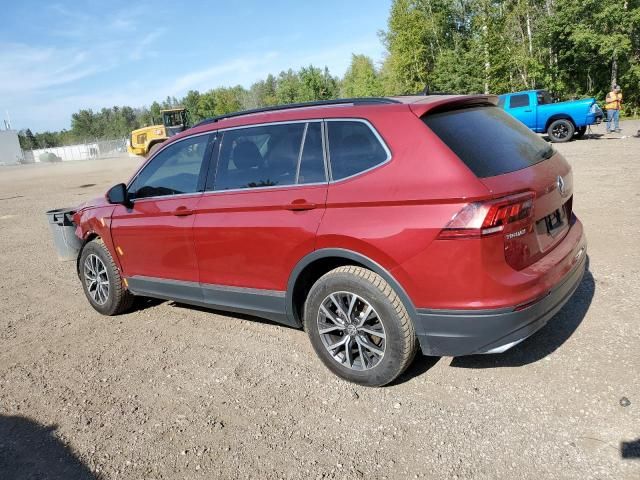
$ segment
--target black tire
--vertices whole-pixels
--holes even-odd
[[[120,314],[130,309],[133,303],[134,297],[125,287],[122,278],[113,258],[101,239],[96,239],[86,244],[82,251],[79,264],[79,274],[83,287],[84,293],[92,307],[101,314],[110,316]],[[108,293],[102,297],[96,293],[96,284],[89,278],[93,276],[91,266],[91,262],[96,262],[95,256],[98,258],[104,267],[104,274],[98,275],[94,275],[102,278],[106,277],[108,284]],[[95,267],[95,271],[99,270]]]
[[[555,143],[563,143],[571,140],[573,137],[575,131],[575,127],[571,121],[567,119],[559,119],[552,122],[547,129],[547,133],[551,141]]]
[[[585,126],[578,128],[575,133],[574,136],[575,139],[581,139],[584,135],[586,133],[587,127]]]
[[[161,142],[153,144],[149,149],[148,152],[145,157],[145,158],[149,158],[150,157],[162,146],[162,142]]]
[[[304,325],[314,349],[326,367],[338,376],[351,382],[367,386],[382,386],[391,382],[404,372],[415,356],[417,348],[417,340],[414,326],[403,303],[390,285],[379,275],[365,268],[354,266],[344,266],[335,269],[322,276],[312,287],[305,302],[304,313]],[[321,307],[332,296],[350,293],[358,298],[357,302],[361,305],[360,318],[356,314],[357,306],[353,307],[353,321],[362,320],[367,303],[373,309],[368,317],[373,317],[385,338],[352,331],[352,340],[345,338],[349,335],[346,330],[320,336],[320,319],[328,319],[325,315],[320,313]],[[348,340],[351,354],[339,353],[345,359],[342,363],[331,354],[323,341],[329,335]],[[379,342],[375,345],[368,343],[384,350],[378,361],[363,359],[361,353],[370,354],[360,340]],[[347,357],[354,358],[353,362],[364,364],[367,369],[358,370],[345,364]]]

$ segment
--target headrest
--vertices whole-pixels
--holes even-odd
[[[244,141],[236,145],[233,152],[233,162],[238,169],[243,170],[262,166],[263,160],[261,153],[255,144],[250,141]]]

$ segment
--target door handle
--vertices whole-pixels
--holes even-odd
[[[527,109],[527,110],[524,111],[526,112],[532,112],[532,110],[531,109]]]
[[[188,216],[193,214],[193,210],[189,209],[185,206],[181,206],[176,208],[172,213],[175,216]]]
[[[303,199],[297,199],[292,202],[284,207],[285,209],[293,211],[298,211],[311,210],[317,208],[317,204],[309,202]]]

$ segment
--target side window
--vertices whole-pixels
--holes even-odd
[[[320,122],[313,122],[308,124],[305,137],[300,163],[297,183],[301,184],[326,182],[325,166],[323,154],[322,139],[322,128]]]
[[[137,176],[129,187],[128,192],[132,199],[190,193],[195,193],[198,188],[198,182],[205,153],[213,135],[201,135],[183,140],[169,146],[156,155],[151,161]]]
[[[527,94],[521,94],[519,95],[514,95],[510,97],[510,108],[514,108],[518,107],[529,106],[529,95]]]
[[[369,126],[365,123],[357,121],[327,121],[329,155],[333,180],[338,180],[364,171],[384,162],[388,159],[388,153]]]
[[[214,186],[214,190],[220,190],[292,185],[296,183],[296,176],[298,172],[298,163],[305,127],[305,123],[292,123],[251,127],[226,131],[223,136]]]

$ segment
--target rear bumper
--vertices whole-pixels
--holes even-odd
[[[600,124],[603,120],[604,115],[602,111],[600,109],[600,111],[593,113],[589,113],[587,116],[586,120],[586,124],[585,126],[596,124]]]
[[[586,266],[586,245],[576,253],[576,264],[560,283],[539,300],[518,310],[517,307],[492,310],[440,310],[418,309],[415,321],[416,330],[423,354],[438,356],[459,356],[483,353],[499,353],[510,348],[542,328],[564,305],[576,290],[582,279]]]

